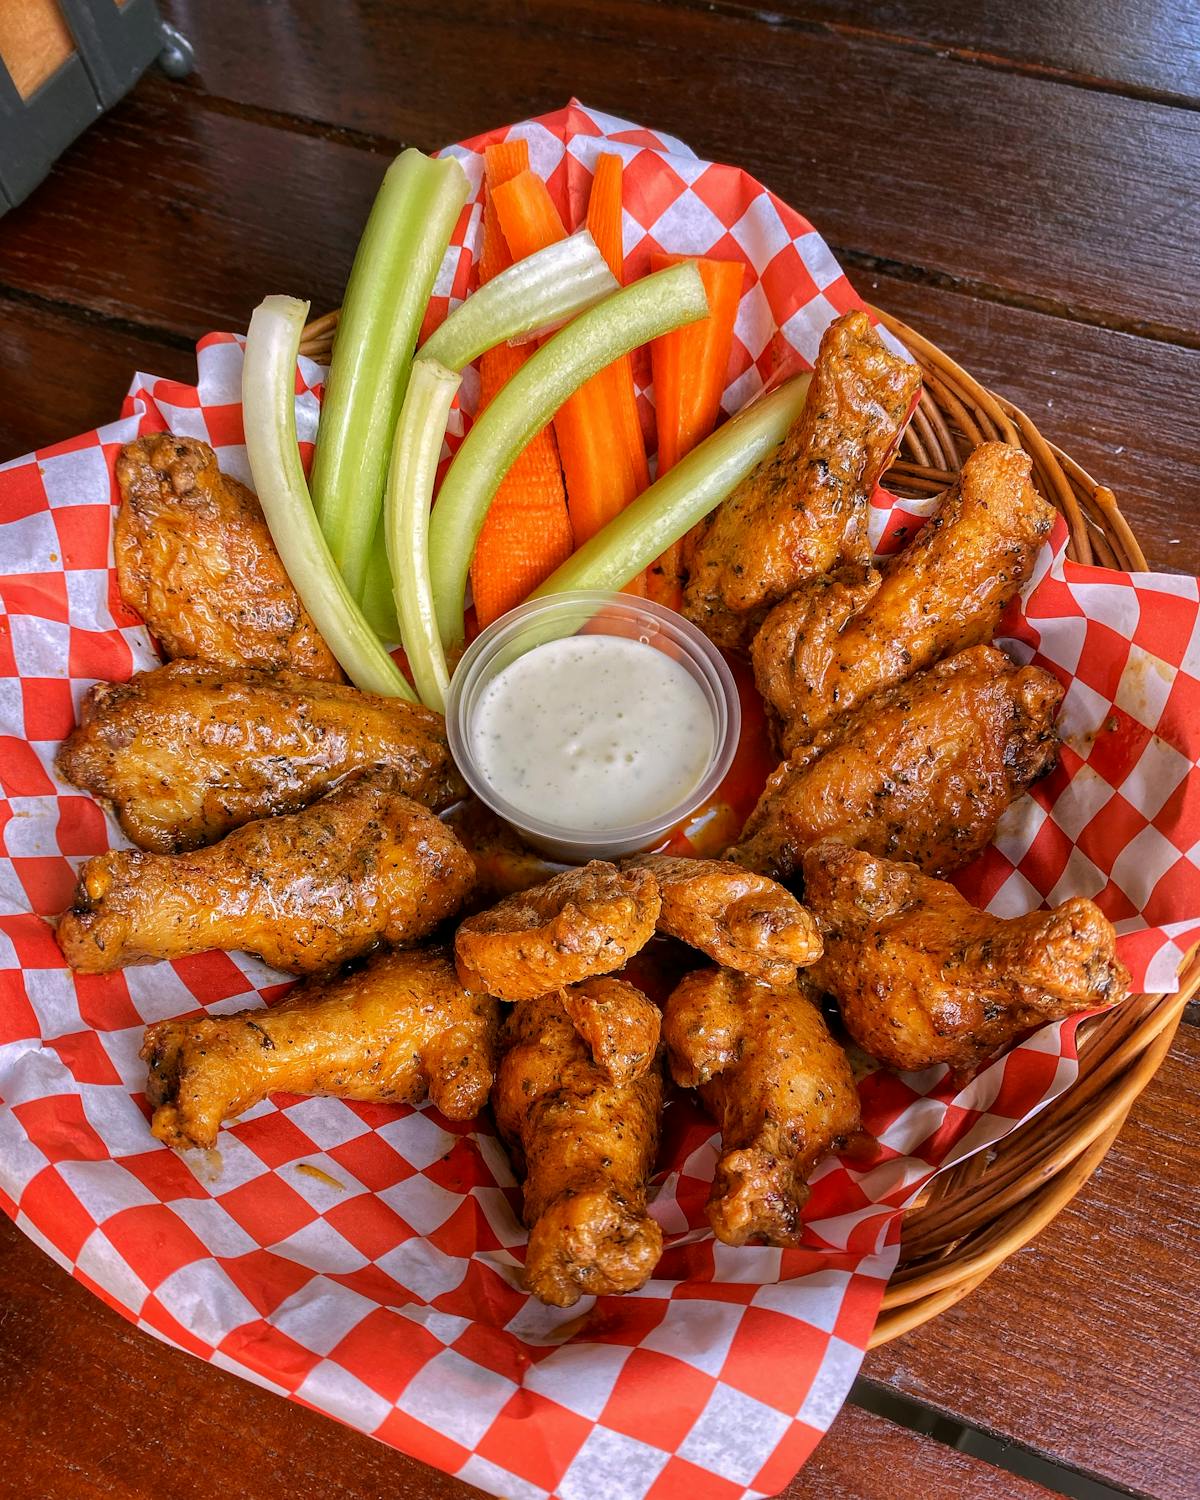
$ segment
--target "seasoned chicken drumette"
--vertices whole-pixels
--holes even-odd
[[[524,1278],[526,1288],[546,1304],[568,1307],[582,1296],[629,1292],[642,1286],[650,1277],[662,1252],[662,1232],[646,1211],[647,1188],[657,1148],[663,1093],[661,1066],[657,1060],[633,1082],[615,1082],[593,1059],[569,1017],[560,992],[555,991],[513,1007],[501,1028],[501,1056],[492,1101],[497,1126],[523,1183],[525,1222],[530,1231]]]
[[[142,617],[169,657],[199,658],[227,667],[285,668],[312,677],[341,682],[343,675],[286,574],[256,497],[241,483],[220,471],[212,448],[200,440],[161,433],[126,444],[115,462],[122,500],[114,528],[115,557],[121,598]]]
[[[790,893],[774,881],[730,862],[650,854],[623,861],[623,869],[645,869],[655,878],[662,898],[656,929],[699,950],[718,963],[769,983],[787,983],[795,978],[797,968],[813,963],[821,954],[820,934],[811,915]]]
[[[57,938],[72,969],[101,974],[144,960],[176,958],[214,948],[244,950],[259,955],[276,968],[304,975],[331,969],[383,943],[397,945],[415,942],[457,911],[473,883],[473,861],[455,838],[429,811],[401,794],[401,778],[394,770],[382,768],[352,773],[332,793],[298,813],[248,824],[206,849],[176,856],[112,851],[89,860],[81,869],[74,907],[60,919]]]
[[[403,794],[433,808],[447,806],[466,792],[452,761],[441,715],[398,698],[386,698],[290,672],[231,671],[206,663],[182,660],[135,676],[127,683],[95,684],[84,698],[80,723],[61,748],[56,767],[66,780],[112,803],[124,833],[142,850],[177,853],[211,843],[249,820],[306,807],[349,770],[377,764],[393,768]]]
[[[176,1149],[214,1146],[219,1127],[275,1092],[333,1096],[352,1100],[416,1104],[428,1097],[451,1120],[470,1120],[484,1107],[493,1081],[499,1006],[490,996],[466,993],[458,983],[449,952],[437,948],[411,951],[381,950],[353,972],[302,982],[278,1005],[223,1016],[161,1022],[148,1027],[140,1054],[149,1066],[148,1097],[153,1109],[153,1135]]]
[[[559,991],[561,1003],[576,1032],[586,1045],[593,1060],[614,1084],[632,1083],[650,1069],[657,1054],[661,1028],[661,1012],[643,993],[626,981],[607,976],[599,976],[582,981]]]
[[[468,988],[478,988],[508,1001],[524,1001],[592,976],[611,973],[645,945],[653,933],[661,904],[657,884],[647,871],[634,869],[623,871],[604,861],[592,861],[583,867],[568,870],[535,887],[508,896],[492,908],[467,918],[457,929],[455,948],[459,977]]]
[[[1059,743],[1053,721],[1064,691],[1055,677],[1037,666],[1017,667],[1001,650],[978,645],[867,701],[854,713],[838,721],[829,747],[803,750],[775,770],[729,859],[782,880],[793,875],[808,847],[828,837],[885,857],[913,861],[930,874],[946,874],[966,864],[990,841],[1001,814],[1013,799],[1056,762]]]
[[[869,499],[897,443],[921,382],[919,367],[888,352],[861,310],[836,318],[822,338],[805,407],[778,450],[755,469],[714,512],[685,546],[686,585],[683,612],[717,644],[730,649],[746,646],[769,608],[805,580],[844,563],[865,566],[871,560],[866,521]]]
[[[802,1208],[809,1195],[807,1179],[822,1158],[858,1132],[861,1119],[857,1089],[846,1055],[830,1034],[814,1001],[818,993],[807,980],[773,988],[724,968],[708,968],[686,975],[668,999],[664,1014],[663,1033],[673,1077],[679,1086],[697,1088],[705,1107],[721,1128],[722,1148],[706,1212],[714,1232],[725,1244],[742,1245],[754,1239],[785,1247],[800,1242]]]
[[[906,679],[950,655],[991,640],[1005,606],[1029,577],[1037,552],[1050,531],[1054,513],[1029,482],[1032,464],[1027,454],[1000,442],[979,446],[967,460],[956,483],[910,545],[887,562],[880,573],[870,568],[809,580],[771,611],[754,640],[752,652],[757,687],[780,725],[780,744],[786,754],[808,743],[819,743],[838,715],[849,713],[873,693]]]
[[[1114,1004],[1126,995],[1130,975],[1117,957],[1113,926],[1090,900],[1074,897],[1057,908],[1005,921],[972,907],[952,885],[923,876],[914,869],[830,842],[811,847],[804,858],[805,890],[825,934],[826,956],[814,973],[838,1002],[845,1025],[857,1043],[890,1068],[915,1071],[943,1062],[964,1073],[1029,1029],[1073,1013]]]

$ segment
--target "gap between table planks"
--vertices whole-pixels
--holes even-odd
[[[772,27],[770,61],[763,63],[761,18],[733,2],[719,15],[630,4],[570,6],[589,45],[578,49],[561,9],[529,4],[518,15],[534,28],[519,59],[511,9],[492,3],[406,17],[403,44],[371,4],[332,40],[313,0],[290,7],[288,69],[264,70],[273,14],[251,0],[241,0],[219,29],[185,5],[169,6],[200,45],[202,83],[234,103],[152,81],[76,149],[24,213],[49,200],[37,232],[23,242],[17,214],[0,227],[0,278],[32,295],[75,304],[65,313],[7,302],[0,313],[26,350],[70,352],[73,332],[95,312],[133,326],[90,323],[86,372],[74,367],[81,394],[114,377],[124,353],[165,341],[161,372],[183,339],[218,323],[239,327],[263,290],[339,293],[361,222],[385,156],[401,135],[425,146],[562,102],[567,91],[677,132],[705,154],[736,158],[806,209],[843,252],[861,290],[915,322],[983,376],[1036,411],[1050,435],[1117,488],[1156,563],[1196,568],[1185,543],[1167,551],[1196,468],[1186,440],[1196,357],[1188,350],[1071,321],[1074,316],[1196,343],[1194,305],[1170,223],[1145,226],[1137,218],[1160,199],[1179,212],[1189,182],[1176,171],[1194,140],[1194,118],[1111,99],[1078,104],[1079,89],[952,64],[884,37],[848,42],[845,35]],[[1042,1433],[1039,1374],[1022,1379],[989,1344],[1000,1318],[973,1311],[1034,1259],[1040,1267],[1069,1223],[1103,1240],[1113,1172],[1134,1185],[1148,1154],[1120,1157],[1125,1137],[1095,1183],[1045,1235],[946,1319],[870,1358],[868,1373],[893,1354],[907,1362],[879,1377],[946,1410],[940,1385],[970,1347],[995,1361],[988,1403],[974,1401],[968,1379],[949,1409],[1046,1452],[1075,1417],[1069,1381],[1052,1413],[1053,1440]],[[1125,1449],[1101,1430],[1100,1460],[1127,1471],[1156,1446],[1162,1389],[1141,1392],[1133,1423],[1087,1387],[1093,1327],[1082,1302],[1067,1302],[1066,1347],[1082,1346],[1080,1382],[1098,1415],[1131,1435]],[[1104,1322],[1118,1328],[1130,1305],[1151,1317],[1143,1355],[1196,1317],[1169,1284],[1134,1262],[1142,1284],[1130,1286],[1103,1264]],[[1123,1202],[1130,1223],[1150,1226],[1173,1211],[1170,1176],[1151,1181],[1152,1203]],[[935,107],[919,153],[902,126],[913,100]],[[1013,165],[1045,145],[1038,182],[1014,183]],[[1135,488],[1099,460],[1129,432],[1122,460]],[[984,168],[1003,127],[1008,149],[998,183]],[[237,13],[269,38],[265,48],[246,49]],[[765,129],[747,118],[743,100],[761,87]],[[1037,1288],[1008,1317],[1040,1318]],[[130,206],[122,216],[107,211],[115,176]],[[1166,322],[1157,291],[1172,277],[1177,294]],[[856,94],[875,105],[847,126],[846,107]],[[269,1398],[238,1384],[233,1411]],[[1099,148],[1100,161],[1072,153],[1077,133]],[[806,24],[820,8],[789,4],[790,20]],[[422,50],[441,49],[442,73],[421,65]],[[1032,235],[1019,245],[997,243],[1014,224]],[[1183,1183],[1197,1179],[1195,1159],[1174,1166]],[[16,261],[5,260],[12,226],[19,230]],[[853,1450],[845,1473],[868,1482]],[[1187,1111],[1182,1085],[1167,1114]],[[908,1352],[933,1347],[924,1366]],[[57,436],[97,421],[88,414]],[[892,86],[872,92],[881,72]],[[1078,1299],[1079,1282],[1058,1293]]]

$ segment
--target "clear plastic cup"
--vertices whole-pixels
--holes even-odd
[[[740,705],[734,680],[723,658],[704,634],[672,609],[626,594],[603,591],[572,591],[531,601],[507,613],[482,632],[462,658],[451,681],[446,710],[448,737],[455,760],[472,791],[529,843],[564,863],[582,863],[591,858],[613,858],[654,847],[673,826],[712,796],[730,767],[740,735]],[[713,717],[713,747],[707,771],[685,797],[655,816],[639,822],[622,824],[616,808],[613,827],[595,830],[559,825],[516,807],[495,788],[471,750],[471,724],[482,691],[505,668],[537,645],[582,633],[602,633],[640,641],[664,651],[687,670],[703,692]]]

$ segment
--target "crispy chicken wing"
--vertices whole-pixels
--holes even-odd
[[[754,640],[752,654],[758,689],[781,724],[780,741],[785,754],[820,738],[836,716],[850,711],[875,692],[902,681],[947,656],[991,640],[1005,606],[1028,578],[1037,552],[1052,527],[1054,512],[1030,484],[1031,459],[1023,452],[1000,442],[977,447],[938,509],[906,549],[888,561],[880,574],[873,569],[810,580],[771,611]]]
[[[821,954],[820,934],[811,915],[791,894],[774,881],[730,862],[650,854],[623,861],[623,867],[647,870],[657,880],[662,902],[656,929],[698,949],[716,962],[769,983],[783,984],[795,979],[797,968],[812,964]]]
[[[499,1006],[492,997],[465,992],[457,981],[449,951],[435,948],[409,951],[380,950],[352,972],[307,981],[295,987],[280,1005],[223,1016],[161,1022],[148,1027],[140,1054],[149,1066],[148,1096],[153,1109],[153,1135],[176,1149],[213,1147],[222,1121],[231,1120],[271,1094],[280,1091],[376,1102],[419,1103],[427,1097],[451,1120],[469,1120],[484,1107],[493,1081]]]
[[[913,861],[930,874],[946,874],[969,862],[987,844],[1005,807],[1055,762],[1059,741],[1052,723],[1064,690],[1051,674],[1035,666],[1019,668],[997,648],[978,645],[868,700],[854,713],[838,720],[829,748],[804,750],[778,767],[746,825],[742,840],[726,857],[781,880],[796,872],[806,848],[827,837],[892,858]]]
[[[1005,921],[972,907],[953,886],[903,866],[830,842],[812,846],[804,857],[805,889],[825,933],[826,954],[815,974],[837,1000],[847,1029],[858,1044],[889,1067],[916,1071],[942,1062],[963,1073],[1028,1029],[1079,1011],[1114,1004],[1126,995],[1130,975],[1116,956],[1114,928],[1091,901],[1074,897],[1056,908]]]
[[[823,574],[839,563],[866,565],[870,559],[866,522],[869,498],[896,444],[921,383],[918,367],[889,353],[861,310],[835,319],[823,336],[805,408],[779,448],[739,485],[688,544],[685,559],[688,575],[683,612],[723,648],[746,646],[769,608],[809,577]]]
[[[622,871],[604,861],[592,861],[582,868],[569,869],[538,886],[508,896],[492,908],[467,918],[458,928],[455,944],[458,972],[463,984],[511,1001],[527,1000],[589,977],[613,972],[650,940],[661,904],[654,876],[643,870]]]
[[[699,1089],[703,1103],[721,1128],[722,1146],[707,1210],[714,1233],[724,1244],[741,1245],[755,1239],[786,1247],[800,1241],[801,1211],[810,1193],[805,1183],[820,1159],[859,1131],[861,1120],[857,1089],[846,1055],[830,1034],[814,1001],[816,992],[807,980],[773,988],[725,968],[707,968],[685,976],[667,1001],[662,1025],[672,1074],[679,1086]]]
[[[311,677],[341,682],[341,670],[305,609],[283,567],[256,497],[235,479],[220,472],[212,447],[195,439],[160,433],[126,444],[116,462],[116,474],[122,498],[113,534],[119,588],[124,602],[142,617],[169,657],[199,658],[228,667],[287,668]]]
[[[386,698],[290,672],[231,671],[206,663],[183,660],[135,676],[128,683],[96,684],[84,699],[80,723],[61,748],[57,765],[62,778],[112,803],[124,832],[140,849],[178,853],[210,843],[250,820],[307,806],[349,770],[380,763],[396,770],[402,793],[432,808],[446,807],[466,791],[453,763],[441,715],[398,698]]]
[[[401,794],[401,776],[389,768],[353,772],[333,791],[301,812],[244,825],[211,847],[180,856],[111,851],[88,861],[82,868],[73,908],[60,919],[57,938],[71,967],[82,972],[104,973],[144,960],[175,958],[215,948],[247,950],[286,972],[313,973],[331,969],[380,945],[413,943],[458,910],[473,881],[473,861],[455,838],[429,811]]]
[[[582,1296],[630,1292],[649,1280],[662,1251],[662,1232],[646,1211],[647,1187],[657,1148],[663,1093],[661,1066],[657,1061],[634,1082],[616,1083],[590,1057],[588,1047],[572,1024],[557,990],[512,1008],[501,1030],[501,1058],[492,1100],[496,1123],[524,1185],[524,1220],[530,1231],[525,1268],[525,1287],[543,1302],[566,1308]]]
[[[593,1060],[612,1082],[619,1084],[632,1083],[653,1065],[660,1039],[661,1015],[657,1007],[639,990],[624,980],[599,975],[566,988],[559,992],[563,1007],[577,1033],[586,1044]]]

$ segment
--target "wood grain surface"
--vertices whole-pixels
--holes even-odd
[[[293,292],[321,311],[338,304],[364,216],[385,165],[399,144],[435,145],[579,98],[677,134],[702,154],[737,161],[809,215],[838,251],[861,293],[906,319],[1034,416],[1044,433],[1115,489],[1154,566],[1200,572],[1200,459],[1195,414],[1200,372],[1200,300],[1195,260],[1200,154],[1200,33],[1190,0],[1064,0],[1060,6],[951,5],[948,0],[662,0],[452,0],[331,6],[321,0],[165,0],[162,9],[196,44],[197,72],[180,84],[152,75],[69,151],[27,203],[0,222],[0,461],[115,417],[135,367],[190,379],[194,338],[214,327],[240,329],[266,291]],[[1103,1168],[1052,1226],[960,1306],[867,1359],[869,1385],[1129,1492],[1169,1500],[1195,1496],[1200,1457],[1194,1339],[1200,1305],[1192,1268],[1200,1162],[1191,1125],[1200,1034],[1186,1027]],[[341,1426],[162,1345],[119,1319],[6,1222],[0,1229],[0,1496],[132,1500],[148,1495],[460,1500],[477,1493]],[[850,1406],[786,1495],[838,1500],[1029,1500],[1046,1492],[1011,1473]]]

